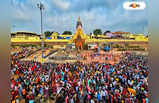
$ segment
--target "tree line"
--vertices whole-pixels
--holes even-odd
[[[105,31],[103,34],[101,29],[95,29],[94,31],[93,29],[93,33],[96,37],[98,35],[103,35],[111,31]],[[53,33],[55,32],[53,31],[46,31],[44,32],[45,36],[46,37],[50,37],[52,34]],[[65,31],[61,34],[64,35],[72,35],[72,31]],[[56,33],[60,34],[57,32],[56,32]],[[91,32],[90,35],[92,34]]]

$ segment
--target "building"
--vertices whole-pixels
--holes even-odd
[[[36,42],[40,41],[40,35],[38,35],[35,33],[22,31],[20,32],[11,33],[11,42]]]
[[[109,32],[111,31],[106,32],[102,35],[97,35],[96,38],[93,34],[89,35],[88,35],[83,32],[82,23],[79,16],[77,22],[76,29],[75,33],[71,35],[66,33],[64,34],[59,34],[55,32],[53,32],[51,36],[49,38],[45,38],[44,42],[50,45],[56,45],[57,47],[65,45],[75,45],[75,47],[79,49],[83,49],[84,44],[91,44],[98,43],[96,44],[109,43],[128,43],[148,43],[148,37],[142,34],[132,34],[128,32],[123,32],[119,31],[115,32]],[[37,33],[25,32],[14,32],[16,33],[11,33],[11,43],[36,43],[41,44],[41,42],[40,35],[35,34]]]

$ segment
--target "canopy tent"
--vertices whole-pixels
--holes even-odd
[[[110,47],[108,46],[104,46],[104,51],[110,51]]]

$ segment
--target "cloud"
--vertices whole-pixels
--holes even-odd
[[[70,5],[70,2],[69,2],[62,0],[52,0],[55,5],[62,10],[64,10],[64,11],[69,9]]]
[[[27,15],[26,15],[24,11],[17,9],[19,10],[17,10],[14,12],[15,14],[14,18],[17,20],[22,20],[27,21],[31,20],[31,17]]]
[[[115,31],[119,30],[131,32],[141,32],[143,31],[143,27],[147,27],[147,9],[140,11],[128,11],[123,8],[123,2],[125,1],[113,0],[82,0],[84,1],[78,0],[43,0],[43,5],[44,3],[45,8],[43,16],[44,26],[44,31],[47,30],[56,31],[61,33],[65,31],[66,30],[70,30],[73,32],[75,32],[76,23],[79,15],[80,17],[81,15],[81,20],[83,24],[83,26],[84,32],[88,34],[97,28],[101,28],[103,32],[107,30]],[[39,0],[13,0],[15,5],[13,9],[14,18],[15,18],[13,23],[18,25],[16,30],[20,30],[23,29],[38,32],[40,31],[40,12],[36,5],[37,4]]]

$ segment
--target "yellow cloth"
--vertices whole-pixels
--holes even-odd
[[[128,91],[134,95],[136,95],[136,90],[132,89],[133,88],[128,88]]]
[[[119,81],[118,77],[117,79],[116,77],[116,81]]]
[[[12,103],[16,103],[15,99],[14,101],[13,99]]]
[[[41,58],[41,62],[44,63],[44,58]]]
[[[132,82],[131,80],[132,84],[134,83],[133,79]]]
[[[39,97],[42,95],[38,94]]]

